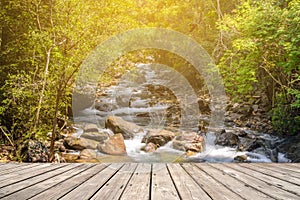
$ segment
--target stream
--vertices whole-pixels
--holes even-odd
[[[101,91],[101,93],[95,100],[93,106],[83,109],[80,116],[75,119],[76,123],[95,123],[95,115],[99,127],[104,130],[105,119],[109,116],[120,116],[125,120],[136,124],[143,127],[160,129],[192,131],[197,133],[199,120],[205,121],[209,121],[209,115],[201,113],[197,101],[194,101],[197,97],[185,79],[180,77],[176,71],[161,65],[141,64],[136,64],[136,69],[122,76],[116,85],[110,86]],[[143,162],[234,162],[234,158],[238,156],[247,155],[247,162],[272,162],[272,160],[267,152],[272,152],[272,149],[258,148],[252,151],[237,151],[236,148],[217,145],[214,142],[216,137],[213,132],[208,132],[205,136],[205,151],[191,156],[186,156],[184,152],[172,148],[172,141],[161,147],[152,153],[147,153],[141,150],[144,145],[141,141],[143,137],[146,133],[137,134],[133,139],[125,140],[127,156],[111,156],[98,152],[97,157],[98,161],[118,162],[118,161]],[[245,127],[236,127],[231,124],[225,123],[223,128],[227,131],[237,132],[244,131],[249,135],[260,138],[273,145],[281,140],[277,137],[252,131]],[[276,152],[278,162],[289,162],[282,153]],[[85,132],[79,128],[75,134],[79,136]],[[185,106],[185,112],[182,111],[182,106]]]

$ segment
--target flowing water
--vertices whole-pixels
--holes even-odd
[[[84,109],[76,120],[85,123],[94,123],[95,117],[99,126],[103,128],[106,117],[114,115],[121,116],[124,120],[132,122],[144,127],[153,128],[171,128],[182,129],[190,131],[197,131],[197,125],[200,118],[206,121],[210,117],[200,113],[195,106],[195,102],[190,99],[196,98],[193,93],[188,93],[192,88],[184,87],[177,89],[179,85],[190,85],[183,79],[178,79],[178,73],[171,69],[165,68],[161,66],[152,66],[149,64],[138,64],[135,70],[128,73],[120,79],[117,85],[106,88],[103,95],[96,99],[92,107]],[[145,133],[140,133],[130,140],[125,140],[127,156],[109,156],[98,152],[98,159],[101,161],[118,162],[130,161],[137,162],[233,162],[235,157],[241,155],[247,155],[247,161],[252,162],[272,162],[270,158],[266,155],[266,149],[257,149],[252,152],[240,152],[235,148],[220,146],[214,144],[215,137],[214,133],[210,132],[205,135],[206,148],[204,152],[187,157],[184,152],[176,150],[172,148],[172,141],[159,148],[153,153],[147,153],[141,150],[144,145],[141,141]],[[174,106],[174,97],[176,98],[180,106],[188,104],[187,110],[197,110],[193,112],[180,113],[181,118],[187,118],[186,122],[177,118],[179,114],[170,115],[167,109]],[[271,142],[275,142],[280,139],[252,131],[253,134]],[[162,98],[167,97],[166,101],[160,101],[159,97],[150,92],[149,88],[157,91]],[[278,162],[289,162],[280,152],[278,155]],[[243,128],[226,126],[223,128],[238,131]],[[82,129],[78,129],[76,133],[79,136],[84,133]],[[184,95],[191,97],[187,103]],[[171,112],[177,112],[176,108]],[[167,90],[171,88],[171,92]]]

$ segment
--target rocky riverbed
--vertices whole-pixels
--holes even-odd
[[[135,71],[126,76],[117,79],[110,85],[106,85],[97,89],[96,97],[93,104],[82,108],[79,116],[75,116],[74,120],[76,124],[57,135],[55,161],[60,162],[193,162],[300,162],[300,136],[286,138],[276,137],[270,124],[267,106],[262,96],[254,96],[252,102],[246,103],[235,103],[227,99],[227,106],[224,126],[212,131],[208,131],[210,111],[210,98],[205,88],[198,91],[197,104],[201,110],[199,114],[191,117],[199,122],[197,126],[183,126],[181,118],[184,117],[181,108],[182,95],[176,95],[171,89],[173,84],[178,84],[176,79],[168,80],[163,79],[171,72],[166,69],[155,70],[146,64],[140,64]],[[47,162],[49,142],[30,141],[25,147],[23,152],[27,161],[34,162]],[[0,153],[2,157],[8,156],[12,148],[7,147],[1,147]]]
[[[300,157],[298,142],[290,143],[294,141],[274,136],[263,97],[253,96],[253,102],[240,104],[232,102],[228,99],[224,126],[212,132],[208,132],[210,109],[210,98],[204,88],[200,91],[197,99],[200,110],[200,116],[194,116],[199,122],[198,126],[192,127],[184,127],[181,123],[182,114],[180,107],[180,101],[171,89],[173,84],[177,84],[177,80],[165,81],[161,81],[171,72],[166,69],[155,70],[146,64],[140,64],[134,72],[116,81],[114,85],[107,85],[99,90],[93,106],[83,109],[78,128],[75,134],[76,140],[83,141],[91,134],[91,130],[103,136],[101,140],[97,140],[99,144],[88,150],[84,150],[84,155],[88,151],[93,153],[91,158],[102,161],[110,160],[121,161],[150,162],[171,162],[175,161],[212,162],[282,162],[297,161]],[[88,155],[81,156],[82,151],[76,156],[82,159]],[[95,117],[97,121],[93,124]]]

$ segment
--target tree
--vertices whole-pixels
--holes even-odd
[[[229,43],[229,49],[224,52],[224,56],[221,59],[219,66],[223,73],[228,93],[239,100],[241,96],[246,96],[245,100],[251,98],[255,93],[260,92],[264,93],[267,97],[271,106],[273,114],[273,123],[274,127],[279,133],[290,134],[295,134],[300,130],[299,111],[299,49],[295,47],[299,45],[299,26],[295,25],[299,23],[299,1],[290,1],[287,7],[272,0],[262,2],[248,1],[242,4],[232,15],[228,15],[220,22],[222,30],[227,32]]]

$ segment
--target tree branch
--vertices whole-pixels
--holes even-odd
[[[14,144],[8,135],[4,130],[2,126],[0,126],[0,128],[3,133],[6,137],[14,149],[15,151],[16,149]]]

